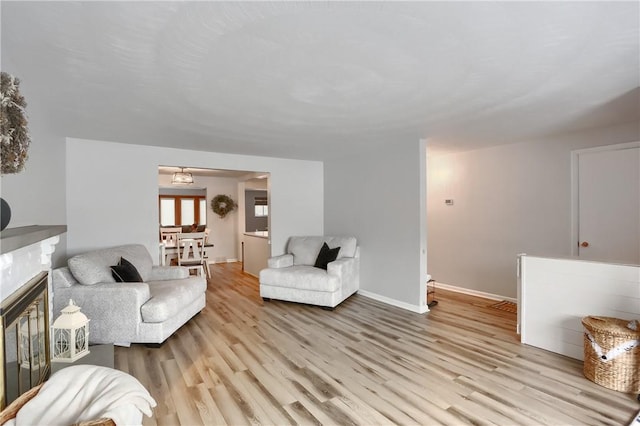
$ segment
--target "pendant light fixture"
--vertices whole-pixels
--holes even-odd
[[[175,185],[186,185],[193,184],[194,180],[193,179],[193,175],[189,172],[184,172],[184,168],[182,166],[180,172],[175,172],[173,175],[171,183]]]

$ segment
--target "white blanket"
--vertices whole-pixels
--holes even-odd
[[[152,407],[156,407],[156,402],[138,380],[129,374],[110,368],[91,365],[78,365],[65,368],[52,375],[44,384],[36,396],[21,408],[15,419],[15,425],[66,425],[103,418],[111,418],[116,425],[141,425],[143,414],[152,417]]]

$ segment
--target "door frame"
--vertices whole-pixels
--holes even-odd
[[[571,151],[571,240],[570,244],[571,250],[571,256],[578,257],[579,253],[579,204],[578,193],[579,187],[579,154],[627,149],[636,148],[640,148],[640,141],[600,146],[589,148],[575,150]]]

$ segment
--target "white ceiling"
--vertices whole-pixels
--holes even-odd
[[[202,168],[171,166],[158,166],[158,173],[161,175],[173,175],[174,173],[182,171],[190,173],[195,176],[215,177],[224,178],[233,178],[241,180],[245,180],[256,179],[256,176],[265,176],[269,174],[265,173],[258,173],[250,171],[229,170]]]
[[[236,170],[228,170],[204,168],[167,166],[159,166],[158,171],[159,175],[170,176],[177,172],[183,171],[190,173],[194,176],[235,179],[239,182],[244,182],[245,189],[255,189],[266,190],[268,186],[268,181],[269,173],[265,172],[246,171]],[[188,188],[203,188],[202,186],[182,185],[175,186],[171,184],[159,186],[166,188],[177,188],[181,189]]]
[[[460,150],[537,138],[557,133],[639,120],[639,2],[254,2],[15,2],[1,1],[2,69],[22,79],[22,92],[44,110],[66,136],[224,152],[319,160],[373,143],[399,143],[429,136],[437,148]]]

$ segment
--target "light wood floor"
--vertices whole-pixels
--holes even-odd
[[[640,408],[635,395],[615,392],[596,385],[583,377],[581,362],[520,344],[515,333],[515,315],[487,307],[492,301],[437,290],[438,305],[428,314],[418,315],[356,294],[331,312],[315,307],[276,301],[266,302],[260,300],[257,279],[241,273],[239,264],[215,264],[212,269],[205,310],[180,329],[157,350],[134,344],[131,348],[115,348],[115,367],[136,376],[158,402],[153,418],[145,418],[146,425],[236,425],[253,424],[276,425],[298,424],[353,425],[402,424],[595,425],[627,425]]]

